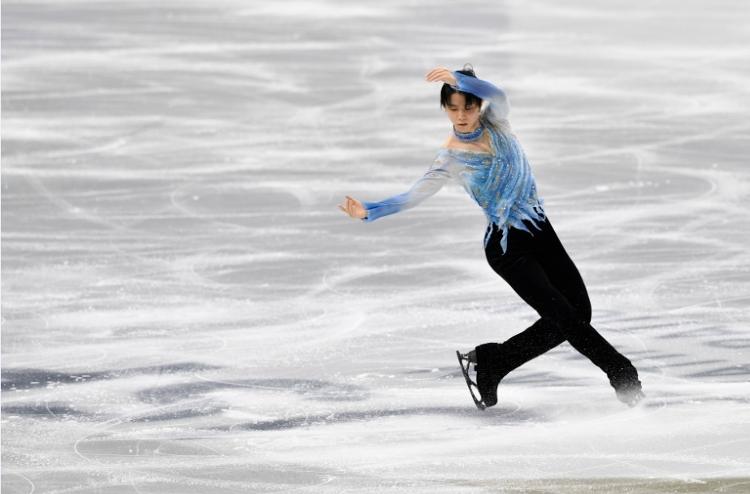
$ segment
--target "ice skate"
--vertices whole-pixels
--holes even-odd
[[[615,390],[617,399],[631,407],[635,406],[646,396],[643,392],[641,383],[636,376],[631,375],[627,377],[624,373],[614,378],[610,379],[611,384]]]
[[[631,407],[636,406],[645,396],[639,384],[638,386],[630,386],[622,387],[616,390],[616,395],[619,400],[624,403]]]
[[[497,402],[497,388],[503,376],[499,371],[499,349],[500,345],[496,343],[488,343],[479,346],[466,354],[462,354],[457,350],[458,358],[473,400],[478,408],[482,410],[495,405]],[[476,382],[472,381],[469,375],[469,367],[471,363],[475,363],[474,368],[476,372]]]
[[[470,394],[474,402],[478,409],[483,410],[487,407],[485,405],[482,401],[478,385],[471,378],[469,374],[469,368],[471,364],[476,362],[475,351],[464,354],[457,350],[456,352],[465,380],[470,392]]]

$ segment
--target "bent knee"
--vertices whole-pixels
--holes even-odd
[[[560,330],[565,331],[578,327],[581,327],[590,325],[591,319],[591,313],[589,312],[577,310],[571,307],[559,307],[558,310],[553,313],[544,315],[542,317],[548,324],[553,326]]]
[[[592,317],[592,307],[587,297],[585,300],[581,301],[575,305],[574,309],[576,318],[590,324]]]
[[[576,313],[578,319],[588,324],[592,323],[591,322],[592,316],[592,312],[590,307],[589,306],[587,310],[578,309]]]

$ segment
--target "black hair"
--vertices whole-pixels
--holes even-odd
[[[450,104],[452,94],[459,93],[464,94],[467,105],[475,104],[481,108],[482,99],[471,93],[460,91],[448,84],[444,83],[441,89],[440,98],[440,105],[442,109]],[[462,69],[456,71],[465,75],[476,78],[476,75],[471,64],[466,63]]]

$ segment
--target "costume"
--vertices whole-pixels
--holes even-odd
[[[480,122],[490,134],[493,153],[441,148],[430,168],[408,191],[377,202],[362,202],[369,215],[362,220],[367,222],[414,207],[435,193],[450,179],[460,183],[483,210],[488,222],[484,240],[484,247],[488,263],[541,317],[532,326],[502,343],[485,343],[466,355],[457,352],[469,387],[476,385],[481,395],[481,400],[471,393],[480,409],[497,403],[496,389],[501,379],[514,369],[566,341],[605,372],[619,399],[633,405],[643,396],[636,369],[629,360],[614,349],[591,325],[591,307],[583,280],[556,234],[537,194],[535,179],[519,142],[511,132],[508,121],[509,103],[504,92],[492,84],[456,71],[457,90],[474,94],[489,103],[480,114]],[[471,381],[463,360],[476,363],[477,383]]]
[[[361,220],[367,222],[411,208],[433,195],[449,180],[459,183],[482,209],[488,221],[488,227],[492,224],[498,225],[506,235],[501,238],[503,252],[507,247],[507,232],[509,227],[527,230],[523,220],[531,220],[535,228],[539,229],[537,222],[544,219],[543,200],[538,197],[535,179],[521,145],[511,132],[507,117],[509,110],[509,103],[505,92],[489,82],[455,72],[459,90],[472,93],[489,103],[480,115],[480,122],[490,134],[493,153],[488,153],[446,148],[440,148],[431,167],[405,192],[377,202],[361,201],[369,216]],[[486,248],[489,236],[485,235],[484,244]]]

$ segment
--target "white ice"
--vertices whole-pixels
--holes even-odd
[[[750,11],[742,0],[637,2],[436,2],[191,2],[10,1],[2,8],[2,493],[457,492],[654,492],[746,492],[750,483],[750,250],[750,175],[747,158],[750,147]],[[438,104],[439,85],[423,79],[436,64],[457,68],[472,62],[479,76],[505,88],[512,101],[511,122],[528,155],[550,218],[587,284],[593,307],[592,324],[637,365],[648,398],[633,410],[618,402],[603,373],[565,344],[510,374],[500,386],[500,405],[481,413],[471,402],[454,354],[488,341],[502,341],[530,325],[538,317],[488,265],[482,250],[485,219],[463,190],[449,186],[417,208],[367,224],[349,219],[336,207],[346,195],[374,201],[403,191],[426,170],[450,127]]]

